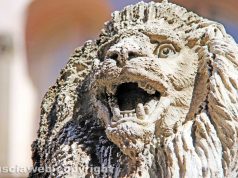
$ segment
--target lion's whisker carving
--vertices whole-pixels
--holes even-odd
[[[238,47],[234,40],[226,33],[222,25],[203,18],[177,5],[164,1],[160,3],[140,3],[127,7],[120,12],[113,13],[112,18],[105,26],[97,40],[86,42],[83,47],[76,49],[54,86],[50,88],[43,100],[40,127],[37,139],[32,146],[34,166],[36,168],[49,166],[56,170],[49,173],[32,172],[30,177],[135,177],[153,177],[169,178],[188,177],[209,177],[216,178],[230,177],[234,178],[238,176],[238,92]],[[61,168],[81,168],[74,172],[68,173]],[[100,173],[92,172],[90,168],[100,168]]]

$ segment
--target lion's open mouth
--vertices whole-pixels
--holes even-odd
[[[117,86],[115,94],[108,97],[109,105],[113,115],[112,121],[116,121],[124,119],[130,120],[137,119],[143,120],[147,119],[154,110],[160,99],[160,92],[159,92],[154,89],[148,84],[143,83],[143,82],[134,83],[130,82],[132,83],[123,83]]]

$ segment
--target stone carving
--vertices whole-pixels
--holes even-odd
[[[203,18],[177,5],[164,1],[160,3],[139,3],[133,6],[129,6],[120,12],[114,12],[111,21],[107,22],[98,39],[86,42],[84,46],[76,50],[63,70],[55,85],[51,87],[43,99],[40,126],[37,139],[32,145],[34,168],[51,167],[51,172],[32,171],[30,177],[68,177],[72,176],[93,177],[232,177],[238,177],[238,136],[238,47],[234,40],[225,31],[221,24]]]

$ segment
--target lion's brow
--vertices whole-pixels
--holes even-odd
[[[181,39],[178,35],[174,34],[175,33],[171,30],[166,29],[162,29],[155,32],[156,31],[145,31],[141,32],[143,33],[150,38],[151,43],[166,43],[166,42],[174,44],[174,45],[178,50],[182,48],[181,43],[182,45],[182,41]]]

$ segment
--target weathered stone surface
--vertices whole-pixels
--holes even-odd
[[[40,127],[37,140],[32,144],[34,168],[47,167],[54,169],[51,173],[32,172],[30,177],[72,177],[171,177],[238,177],[238,171],[238,139],[238,47],[234,40],[226,32],[221,24],[205,19],[174,4],[163,1],[163,3],[140,3],[136,5],[126,7],[122,12],[114,12],[111,21],[107,22],[99,37],[96,41],[87,41],[83,47],[77,49],[62,72],[55,85],[49,89],[43,100]],[[63,169],[79,168],[69,173]]]

